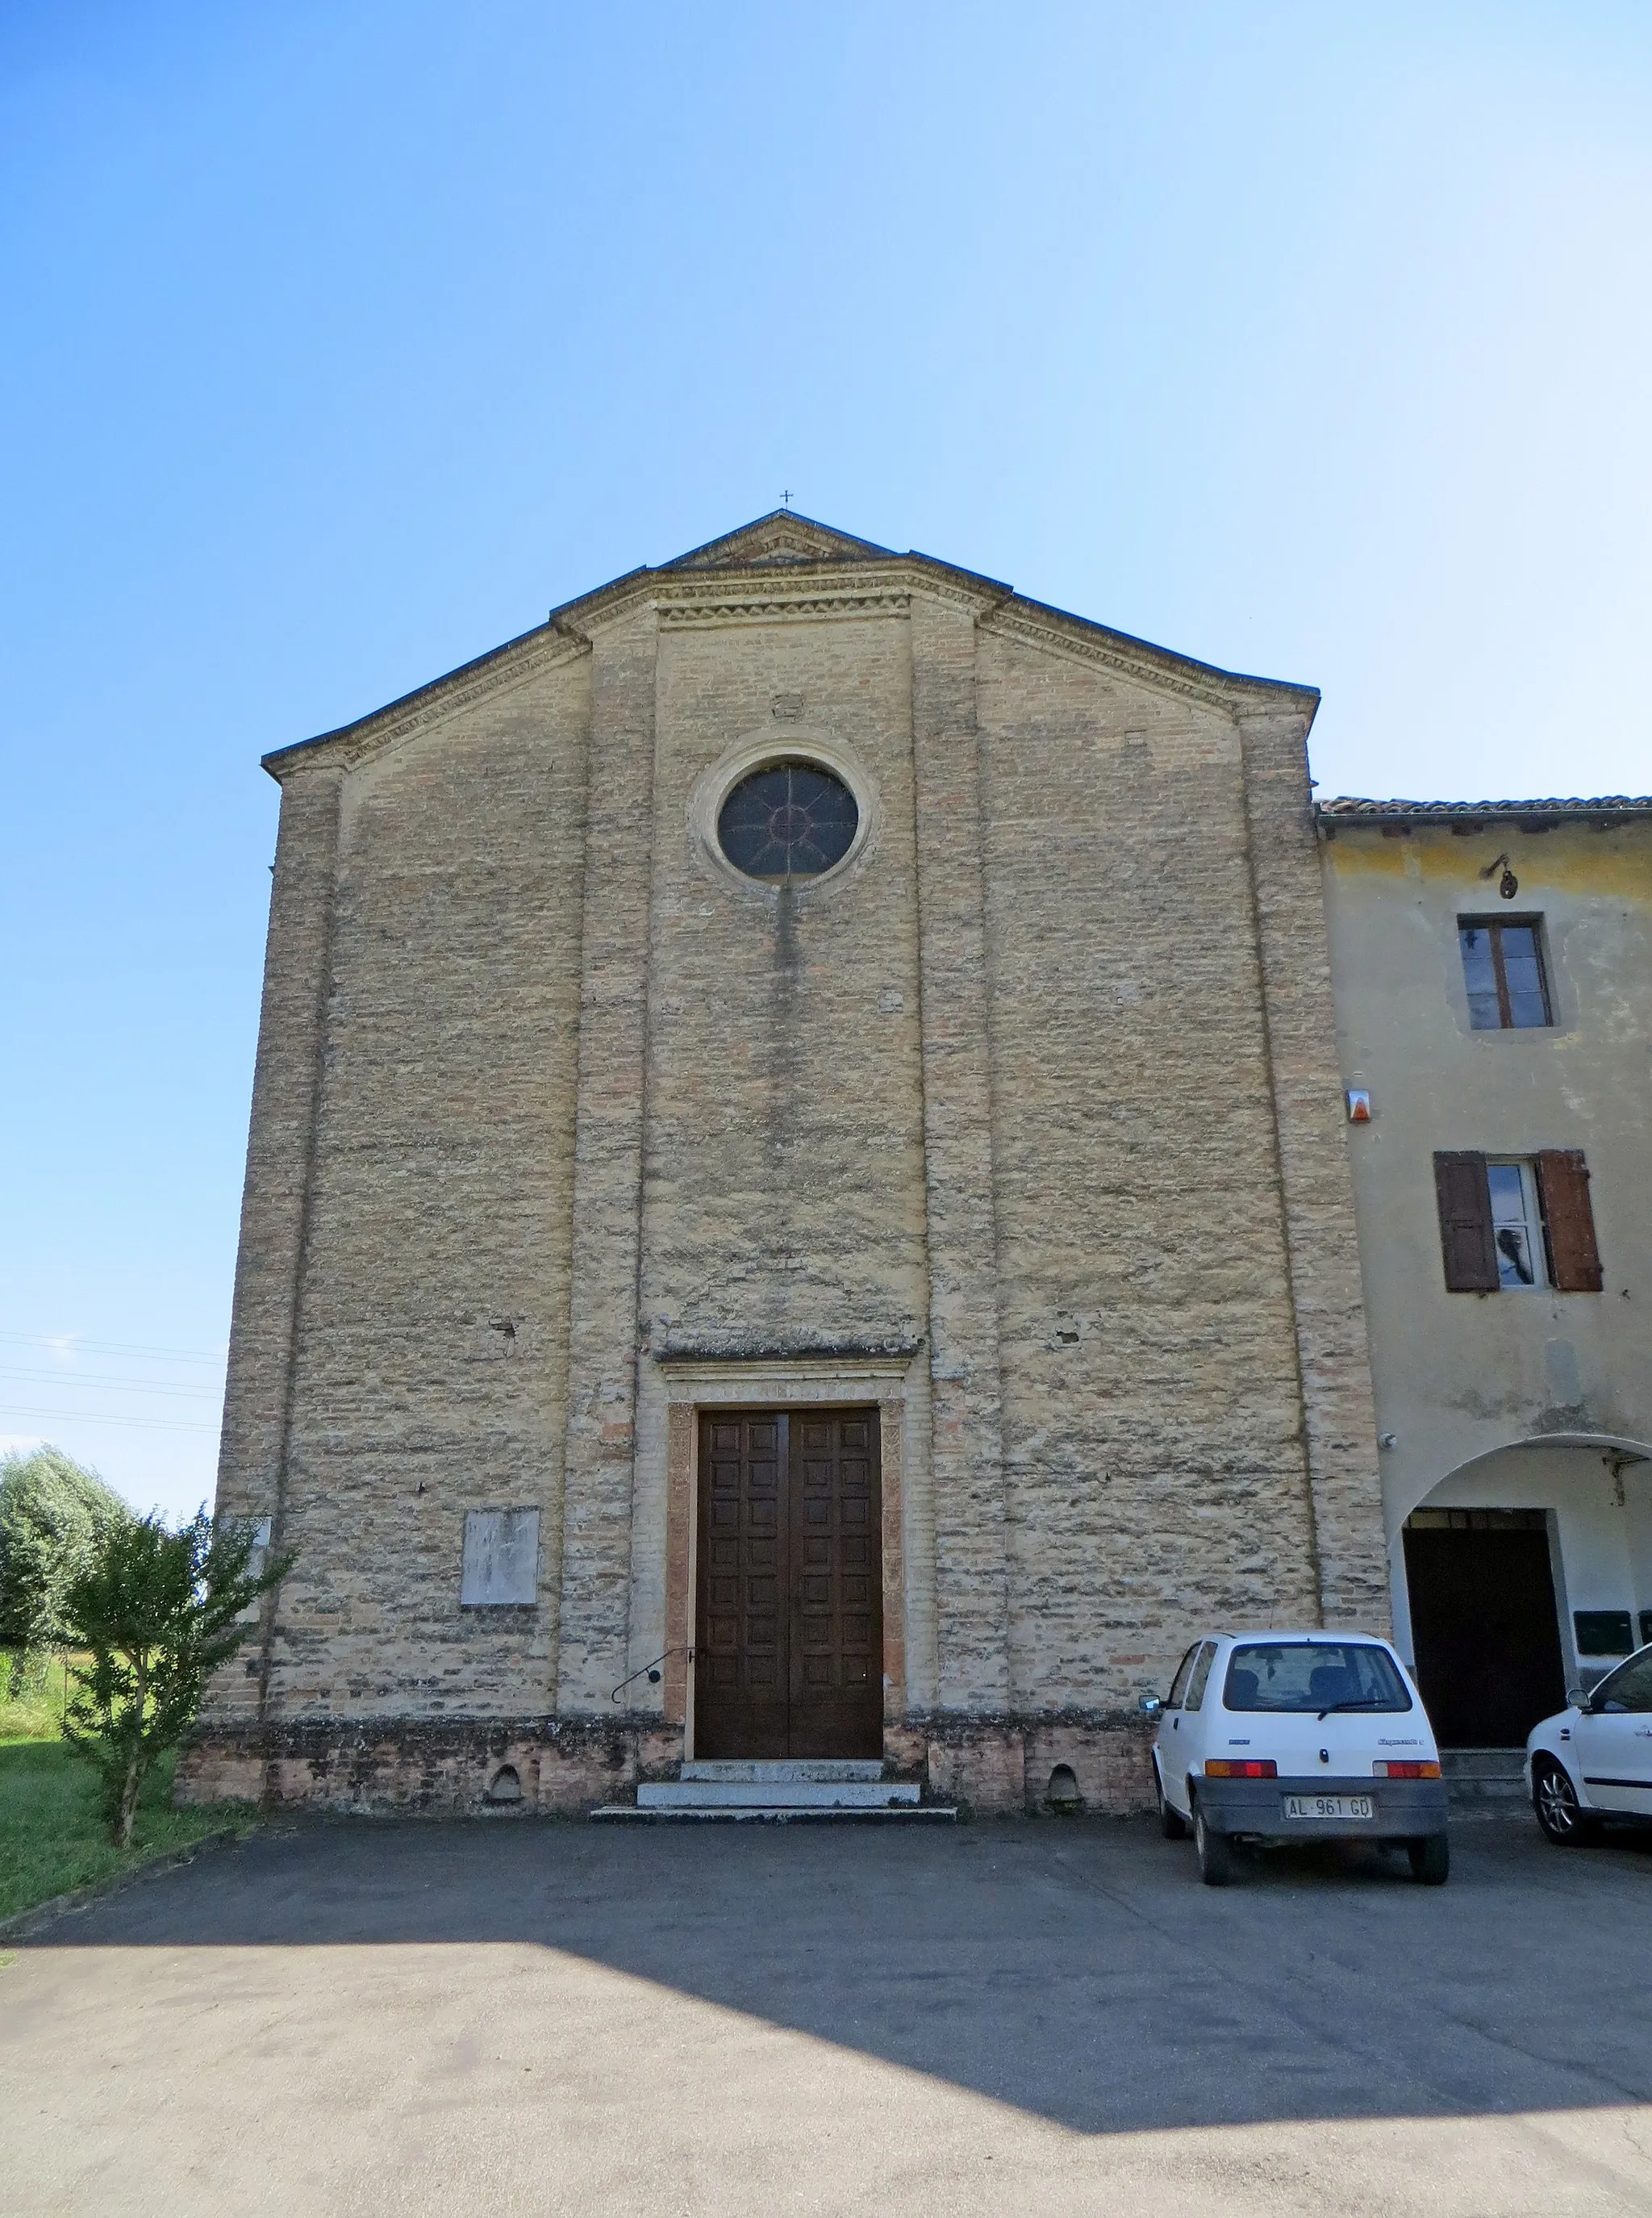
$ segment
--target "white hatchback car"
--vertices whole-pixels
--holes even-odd
[[[1526,1781],[1539,1824],[1549,1839],[1563,1846],[1599,1837],[1606,1817],[1652,1820],[1652,1645],[1649,1644],[1607,1674],[1587,1695],[1576,1694],[1568,1708],[1542,1721],[1527,1738],[1525,1761]]]
[[[1207,1635],[1188,1649],[1165,1700],[1146,1696],[1141,1707],[1158,1720],[1154,1755],[1157,1806],[1166,1838],[1194,1834],[1201,1875],[1207,1885],[1224,1885],[1234,1874],[1234,1842],[1358,1838],[1408,1849],[1413,1875],[1424,1884],[1441,1884],[1449,1874],[1446,1793],[1433,1733],[1420,1699],[1395,1651],[1386,1642],[1367,1636],[1284,1631]]]

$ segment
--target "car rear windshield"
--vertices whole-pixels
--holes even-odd
[[[1231,1712],[1318,1713],[1332,1710],[1403,1712],[1412,1708],[1412,1699],[1402,1677],[1386,1651],[1369,1643],[1305,1642],[1261,1642],[1236,1645],[1230,1655],[1223,1691],[1224,1706]]]

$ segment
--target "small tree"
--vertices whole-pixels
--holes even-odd
[[[236,1653],[251,1628],[242,1614],[290,1569],[293,1556],[253,1566],[258,1529],[252,1524],[213,1524],[204,1508],[178,1532],[169,1531],[157,1514],[111,1529],[90,1567],[71,1583],[65,1602],[71,1639],[91,1653],[90,1667],[75,1671],[65,1738],[96,1763],[102,1775],[103,1811],[116,1843],[129,1844],[142,1784],[159,1755],[179,1742],[192,1722],[207,1676]]]
[[[69,1586],[90,1565],[107,1533],[132,1518],[130,1509],[102,1479],[54,1447],[44,1447],[28,1453],[13,1453],[0,1460],[0,1649],[11,1650],[14,1693],[28,1682],[31,1655],[44,1667],[45,1651],[68,1643],[63,1608]]]

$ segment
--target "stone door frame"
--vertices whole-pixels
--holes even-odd
[[[699,1416],[721,1406],[781,1408],[850,1404],[878,1407],[880,1424],[883,1715],[885,1725],[903,1721],[906,1714],[906,1564],[903,1523],[904,1434],[911,1357],[852,1359],[801,1357],[770,1360],[660,1360],[667,1398],[665,1656],[663,1669],[663,1711],[666,1723],[683,1725],[684,1760],[694,1756],[693,1674],[689,1665],[696,1621]]]

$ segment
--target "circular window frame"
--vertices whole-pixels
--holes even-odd
[[[807,901],[835,890],[856,873],[882,831],[882,811],[877,789],[855,752],[829,734],[799,724],[778,731],[771,725],[738,741],[701,775],[691,793],[688,813],[690,839],[698,855],[724,883],[746,895],[775,901],[786,888],[795,901]],[[836,777],[848,790],[858,811],[856,830],[844,855],[826,870],[792,879],[770,880],[755,877],[740,870],[723,851],[717,829],[723,808],[736,785],[756,771],[789,763],[807,764]]]

